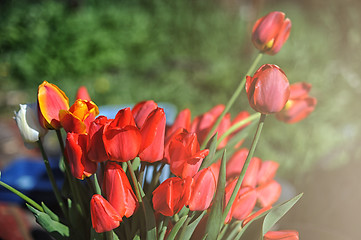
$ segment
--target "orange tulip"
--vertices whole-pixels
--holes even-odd
[[[59,129],[61,128],[59,116],[59,110],[69,110],[69,101],[67,97],[64,92],[55,85],[44,81],[38,88],[38,108],[39,120],[41,124],[44,128],[53,129]]]
[[[264,240],[299,240],[299,234],[297,231],[291,230],[282,230],[280,231],[271,231],[267,232],[264,236]]]
[[[128,179],[125,173],[121,167],[117,163],[108,161],[106,165],[105,170],[103,182],[103,187],[106,197],[109,202],[119,214],[121,217],[126,216],[127,218],[133,215],[138,206],[138,203],[135,195],[132,189]]]
[[[277,66],[269,64],[265,64],[259,68],[256,72],[253,77],[247,76],[246,85],[246,90],[250,106],[256,111],[265,114],[269,114],[278,112],[282,110],[288,100],[290,93],[289,83],[287,78],[283,71]]]
[[[117,211],[113,208],[111,204],[100,195],[99,194],[95,194],[94,196],[93,194],[90,204],[90,209],[91,215],[92,225],[96,232],[99,233],[106,232],[111,230],[117,228],[122,220],[122,218]]]
[[[252,41],[256,48],[265,53],[271,55],[273,55],[280,51],[281,48],[288,38],[290,33],[291,27],[291,22],[287,17],[285,20],[285,14],[281,12],[272,12],[257,20],[253,27],[252,34]]]
[[[90,124],[95,118],[99,113],[98,107],[91,101],[84,100],[78,99],[70,108],[69,110],[59,110],[59,116],[60,122],[66,132],[73,132],[81,134],[84,134],[88,132]]]
[[[317,99],[308,95],[308,94],[311,89],[311,84],[303,82],[299,82],[291,85],[290,88],[290,96],[283,110],[279,112],[275,115],[278,120],[288,123],[295,123],[300,121],[307,117],[311,112],[313,112],[317,103]]]

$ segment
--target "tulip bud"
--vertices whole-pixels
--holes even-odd
[[[38,88],[38,108],[39,112],[38,112],[40,124],[45,128],[52,129],[60,129],[59,110],[69,110],[69,102],[68,98],[63,91],[53,84],[44,81]]]
[[[118,227],[120,223],[122,220],[122,218],[118,213],[107,200],[104,199],[101,195],[97,194],[95,194],[92,198],[90,204],[90,209],[91,215],[92,225],[96,232],[99,233],[106,232]]]
[[[87,101],[91,101],[91,99],[88,92],[86,87],[84,86],[83,86],[79,87],[79,88],[76,95],[76,99],[87,100]]]
[[[289,37],[291,26],[291,22],[287,17],[285,20],[285,14],[282,12],[272,12],[257,20],[253,28],[252,33],[252,41],[256,48],[262,52],[271,55],[273,55],[280,51],[283,45]]]
[[[247,76],[246,83],[246,90],[250,106],[255,110],[263,114],[269,114],[278,112],[282,110],[286,103],[289,97],[290,93],[290,89],[288,80],[285,74],[278,66],[269,64],[265,64],[259,68],[256,72],[253,77]]]
[[[267,232],[264,236],[264,240],[299,240],[299,234],[297,231],[291,230],[282,230],[280,231],[271,231]]]
[[[26,146],[30,147],[31,143],[38,142],[39,138],[43,136],[47,133],[47,129],[43,128],[40,124],[38,118],[38,112],[36,103],[31,103],[33,104],[20,104],[20,109],[17,113],[16,111],[14,118],[19,129],[21,135],[23,139]]]

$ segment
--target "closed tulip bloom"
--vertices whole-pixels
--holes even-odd
[[[290,89],[288,80],[285,74],[278,66],[269,64],[265,64],[259,68],[256,72],[253,77],[247,76],[246,85],[246,90],[248,99],[250,105],[254,110],[263,114],[270,114],[278,112],[282,110],[288,100],[290,93]]]
[[[138,128],[141,128],[149,115],[152,111],[158,108],[158,105],[152,100],[147,100],[149,101],[145,101],[137,103],[132,109],[132,113],[136,124]]]
[[[194,133],[183,132],[174,137],[171,142],[169,146],[170,169],[173,174],[180,177],[184,178],[189,177],[193,177],[197,173],[202,162],[204,158],[208,155],[209,151],[208,149],[201,150],[197,139],[197,135]]]
[[[122,220],[122,218],[119,214],[112,206],[109,202],[100,195],[99,194],[95,194],[94,196],[93,194],[90,204],[90,208],[92,225],[96,232],[99,233],[106,232],[111,230],[117,228]]]
[[[287,18],[285,18],[285,14],[283,12],[279,12],[275,11],[270,13],[263,17],[257,20],[253,27],[252,34],[252,41],[256,48],[262,52],[267,53],[265,54],[273,55],[280,51],[281,48],[288,38],[290,33],[291,27],[291,21]]]
[[[317,103],[317,99],[308,95],[308,94],[311,89],[311,84],[303,82],[299,82],[291,85],[290,88],[290,96],[284,108],[280,112],[276,114],[276,118],[281,121],[288,123],[295,123],[300,121],[307,117],[311,113],[313,112]]]
[[[278,164],[277,162],[268,160],[269,161],[264,161],[262,162],[259,170],[257,176],[257,183],[258,185],[262,185],[272,180],[276,174],[277,170],[279,166],[279,162]]]
[[[77,91],[76,98],[77,99],[86,100],[90,102],[91,100],[91,99],[88,92],[86,87],[84,86],[80,86]]]
[[[142,137],[138,128],[137,128],[132,114],[130,108],[126,108],[119,111],[115,117],[110,123],[105,126],[104,131],[103,138],[105,149],[110,160],[115,161],[125,162],[134,159],[138,155],[142,141]]]
[[[88,153],[88,157],[91,161],[98,162],[103,162],[109,159],[106,151],[105,148],[103,140],[103,136],[105,125],[106,125],[112,121],[112,119],[108,119],[108,118],[104,116],[100,116],[94,120],[90,125],[88,135],[89,140],[88,145],[87,151]]]
[[[99,113],[98,107],[91,101],[84,100],[78,99],[70,108],[69,110],[59,110],[59,116],[60,122],[62,126],[66,132],[73,132],[81,134],[84,134],[88,132],[90,124],[95,118]]]
[[[38,112],[40,124],[45,128],[52,129],[60,129],[61,127],[59,116],[59,110],[69,110],[69,102],[68,98],[64,92],[55,85],[44,81],[38,88],[38,108],[39,112]]]
[[[65,149],[65,153],[70,166],[71,171],[74,177],[81,180],[92,175],[92,174],[96,172],[97,168],[97,163],[93,162],[88,159],[86,154],[87,152],[87,146],[88,136],[84,134],[71,133],[69,131],[67,134]]]
[[[211,167],[203,169],[196,174],[193,178],[190,197],[187,204],[191,211],[202,211],[208,209],[211,204],[214,195],[216,190],[217,180],[212,171]]]
[[[106,197],[109,202],[119,214],[121,217],[126,216],[127,218],[133,215],[138,206],[138,202],[127,177],[121,166],[114,162],[107,162],[105,169],[104,177],[103,182],[103,187]]]
[[[31,103],[33,104],[20,104],[20,109],[17,113],[16,111],[14,118],[19,129],[21,135],[26,146],[30,147],[32,143],[34,143],[38,141],[40,137],[42,137],[47,133],[47,129],[43,128],[40,124],[38,118],[38,112],[36,103]]]
[[[157,108],[151,112],[145,121],[140,130],[142,138],[142,144],[141,144],[139,156],[142,161],[151,162],[159,161],[163,159],[164,153],[164,144],[166,121],[166,117],[163,108]]]
[[[270,206],[276,202],[279,198],[281,194],[282,188],[280,184],[276,181],[275,180],[271,180],[266,183],[261,185],[256,188],[257,194],[257,200],[261,207],[265,207]]]
[[[282,230],[280,231],[270,231],[265,234],[263,239],[266,240],[299,240],[299,234],[297,231],[293,230]]]
[[[192,181],[192,178],[189,177],[184,179],[177,177],[173,177],[167,179],[158,186],[153,192],[153,200],[152,198],[153,206],[155,211],[164,215],[165,216],[172,216],[180,211],[184,206],[189,199],[190,189]]]
[[[185,109],[181,111],[180,111],[177,116],[173,123],[166,131],[166,139],[168,140],[170,136],[172,136],[174,132],[176,132],[179,128],[185,129],[188,131],[190,131],[191,118],[191,113],[189,109]]]

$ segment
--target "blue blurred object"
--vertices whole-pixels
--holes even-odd
[[[53,193],[51,184],[47,175],[45,165],[42,159],[24,158],[26,157],[16,159],[1,171],[1,180],[12,187],[18,190],[35,201],[38,202],[46,202],[47,204],[51,204],[57,202]],[[24,200],[5,188],[0,186],[0,201],[17,203],[19,204],[23,204]],[[63,175],[58,166],[59,158],[51,158],[50,160],[52,171],[56,180],[56,183],[60,189],[64,181]]]

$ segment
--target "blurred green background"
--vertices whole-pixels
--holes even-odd
[[[145,99],[173,103],[179,109],[190,108],[193,117],[220,103],[226,103],[257,53],[250,40],[250,32],[254,21],[270,11],[283,11],[292,22],[290,38],[276,56],[264,56],[260,64],[267,63],[277,64],[285,71],[291,83],[305,81],[313,84],[311,95],[318,99],[316,110],[304,121],[291,125],[279,122],[272,117],[268,117],[256,155],[264,159],[271,159],[280,162],[279,175],[294,184],[298,191],[306,191],[310,186],[321,185],[314,190],[318,197],[310,200],[310,205],[329,200],[322,198],[322,191],[336,191],[333,187],[343,176],[336,175],[345,168],[345,176],[354,175],[342,187],[354,189],[359,181],[355,169],[359,169],[361,153],[360,119],[361,81],[360,56],[361,34],[359,26],[361,4],[357,1],[266,0],[170,1],[163,0],[149,1],[144,0],[98,1],[72,0],[63,1],[4,1],[0,2],[0,110],[3,118],[9,118],[19,103],[36,101],[37,86],[45,80],[58,85],[73,100],[78,86],[86,85],[93,100],[99,105],[134,103]],[[248,106],[245,92],[231,110],[234,117],[240,110],[254,111]],[[338,236],[337,227],[326,225],[324,233],[330,229],[337,232],[332,236]],[[343,193],[354,197],[355,192]],[[352,231],[347,231],[352,240]],[[324,239],[307,237],[303,239]]]

